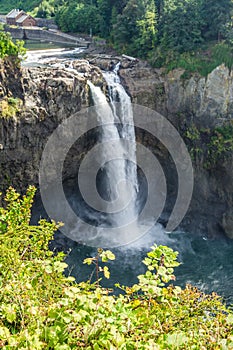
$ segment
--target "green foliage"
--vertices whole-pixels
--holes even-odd
[[[54,1],[55,0],[42,0],[37,8],[36,6],[31,13],[33,16],[41,18],[50,18],[55,16]]]
[[[202,156],[203,156],[203,149],[202,138],[202,134],[198,129],[195,124],[192,124],[190,127],[186,128],[184,135],[184,140],[185,140],[188,147],[191,158],[197,164]]]
[[[202,21],[200,9],[200,0],[164,0],[163,15],[161,21],[161,44],[162,48],[167,49],[172,49],[181,52],[192,50],[199,44],[203,41],[201,34]]]
[[[56,15],[56,20],[60,27],[65,33],[70,31],[75,32],[86,33],[99,34],[101,30],[102,17],[101,17],[97,8],[93,5],[86,5],[83,3],[73,3],[68,7],[65,5],[60,7]]]
[[[233,123],[231,122],[219,127],[215,128],[215,129],[211,135],[209,140],[207,154],[207,160],[205,164],[206,168],[210,168],[215,165],[220,159],[222,160],[226,158],[232,154],[233,148]]]
[[[16,115],[16,113],[20,111],[22,106],[22,100],[18,98],[8,97],[8,98],[6,97],[0,101],[0,118],[8,118],[12,117]]]
[[[193,160],[197,163],[201,161],[206,169],[211,169],[215,167],[218,162],[222,162],[226,159],[232,155],[233,147],[233,123],[231,121],[224,123],[221,127],[217,127],[213,130],[207,129],[203,129],[199,130],[194,124],[187,128],[184,134],[184,139],[188,147],[190,153]]]
[[[219,40],[224,34],[224,26],[231,22],[232,0],[223,0],[219,1],[211,0],[203,0],[201,4],[200,10],[202,14],[203,21],[202,32],[203,37],[208,40],[214,40],[212,39]]]
[[[213,49],[213,55],[215,59],[216,62],[220,64],[224,63],[227,67],[231,70],[231,69],[233,65],[233,46],[226,43],[227,42],[222,42],[215,45],[215,47]]]
[[[43,18],[48,18],[54,16],[54,8],[56,0],[0,0],[0,13],[4,13],[5,14],[9,13],[12,9],[17,8],[18,8],[25,11],[26,12],[31,12],[32,15],[35,16]]]
[[[41,1],[39,0],[0,0],[0,13],[4,13],[6,14],[12,10],[12,9],[17,8],[23,9],[25,11],[30,11],[37,7]]]
[[[151,64],[155,67],[166,67],[167,72],[177,68],[182,68],[186,71],[183,78],[190,78],[190,73],[194,73],[196,72],[205,77],[214,69],[219,65],[224,64],[231,70],[233,63],[233,46],[225,41],[221,41],[223,42],[206,45],[194,51],[179,53],[173,50],[162,50],[160,46],[150,53],[150,60]]]
[[[101,17],[100,20],[99,30],[102,37],[108,37],[110,33],[111,24],[111,20],[112,14],[113,9],[111,5],[111,0],[97,0],[97,6]]]
[[[106,266],[103,267],[99,265],[99,261],[103,262],[104,263],[108,262],[110,260],[115,260],[115,255],[110,251],[109,250],[105,251],[103,249],[99,248],[95,257],[90,258],[86,258],[83,263],[89,265],[94,264],[95,266],[95,268],[93,272],[90,277],[89,281],[91,282],[91,278],[93,277],[94,272],[96,272],[96,283],[99,287],[99,283],[101,280],[99,277],[99,273],[101,272],[103,273],[105,278],[109,279],[110,277],[110,273],[108,267]]]
[[[145,295],[148,295],[152,297],[156,295],[160,296],[163,292],[162,288],[164,285],[172,280],[175,280],[175,276],[173,275],[174,267],[181,265],[176,261],[178,252],[174,252],[171,248],[164,246],[158,246],[154,245],[151,249],[153,249],[147,255],[143,262],[147,267],[147,272],[143,275],[138,276],[139,281],[138,285]]]
[[[7,56],[13,56],[17,58],[19,58],[25,55],[26,51],[23,46],[25,42],[17,40],[16,43],[13,42],[11,37],[10,34],[2,31],[0,31],[0,58],[4,58]]]
[[[149,349],[230,349],[233,345],[233,313],[223,305],[220,298],[215,294],[207,295],[190,286],[183,289],[165,284],[174,279],[173,269],[180,264],[176,261],[177,253],[167,247],[155,245],[144,260],[147,270],[145,274],[139,276],[139,283],[131,287],[121,287],[125,292],[117,296],[109,295],[109,289],[101,288],[98,283],[85,282],[75,283],[73,276],[65,277],[63,273],[67,266],[64,262],[64,254],[60,253],[56,255],[48,249],[48,244],[59,225],[41,220],[37,226],[30,225],[30,210],[36,188],[30,187],[23,198],[10,187],[5,198],[5,206],[0,208],[0,346],[2,350],[45,349],[65,350],[76,349]],[[85,263],[96,265],[98,261],[106,262],[115,258],[111,252],[99,249],[95,258],[86,258]],[[109,272],[104,265],[102,272],[109,278]]]
[[[155,47],[155,45],[157,38],[157,14],[154,2],[149,0],[144,2],[137,0],[129,0],[127,4],[124,8],[121,14],[118,15],[114,25],[112,35],[115,45],[118,50],[123,51],[127,50],[128,54],[135,54],[142,57],[145,57],[145,54]]]

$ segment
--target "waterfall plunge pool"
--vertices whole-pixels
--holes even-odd
[[[220,237],[213,239],[207,239],[204,231],[202,235],[178,231],[171,233],[166,233],[160,225],[156,223],[147,234],[143,236],[137,241],[124,247],[110,249],[116,254],[116,260],[108,264],[112,275],[108,281],[103,278],[102,283],[103,286],[114,288],[114,283],[119,283],[125,285],[131,285],[137,281],[137,276],[144,272],[145,268],[142,261],[146,254],[154,243],[166,245],[178,251],[179,255],[178,260],[182,263],[179,267],[175,269],[176,280],[175,284],[183,286],[187,283],[194,285],[204,292],[215,292],[222,296],[228,304],[233,303],[233,294],[232,290],[233,284],[232,270],[233,262],[233,242],[224,237]],[[92,266],[83,265],[83,260],[87,257],[96,256],[96,249],[90,246],[74,243],[66,258],[68,265],[67,274],[73,275],[78,281],[87,280],[92,273]],[[43,209],[37,200],[33,208],[34,217],[33,222],[38,217],[43,216]],[[29,60],[29,66],[33,60],[46,56],[46,64],[48,61],[48,56],[45,51],[41,53],[37,52],[36,55],[31,54]],[[79,211],[82,206],[82,200],[75,198],[75,201],[79,200]],[[51,245],[52,249],[57,246],[56,240]],[[136,172],[132,169],[130,170],[131,176]],[[51,56],[54,57],[58,54],[54,51]],[[113,86],[112,86],[113,97],[115,91]],[[110,81],[114,76],[109,76]],[[67,196],[73,197],[68,192]]]

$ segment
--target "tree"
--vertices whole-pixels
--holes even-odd
[[[114,35],[114,40],[116,47],[122,50],[126,49],[128,53],[133,54],[144,57],[146,56],[147,52],[153,48],[155,44],[157,31],[157,17],[155,5],[153,0],[129,0],[122,13],[118,15],[116,23],[113,28]]]
[[[231,13],[233,5],[231,0],[223,0],[219,1],[213,0],[203,0],[201,11],[202,16],[203,20],[202,33],[205,39],[211,40],[216,39],[214,40],[220,39],[223,33],[224,26],[231,20]]]
[[[43,0],[40,4],[37,10],[36,16],[42,18],[49,18],[54,16],[54,4],[53,0],[47,1],[49,0]]]
[[[164,6],[161,25],[161,42],[164,49],[172,49],[181,52],[192,50],[196,47],[196,45],[202,42],[203,40],[201,33],[202,24],[202,20],[200,12],[200,0],[164,0]]]
[[[78,6],[77,5],[75,14],[76,18],[74,20],[75,26],[75,30],[73,31],[80,32],[93,34],[95,35],[100,33],[101,17],[100,15],[97,7],[93,5],[86,5],[80,4],[80,6]]]
[[[158,16],[158,18],[160,18],[161,14],[162,16],[164,4],[164,0],[155,0],[155,6],[157,10]]]
[[[94,34],[99,34],[102,21],[102,19],[100,15],[99,10],[94,4],[89,4],[82,2],[75,2],[70,2],[70,5],[62,5],[56,13],[56,21],[59,26],[62,30],[66,32],[68,31],[75,32],[88,33],[92,32]]]
[[[112,11],[111,0],[97,0],[97,4],[98,8],[101,18],[100,28],[100,32],[103,37],[108,37],[110,33],[111,17]]]
[[[129,53],[133,54],[135,50],[134,44],[135,40],[139,35],[139,29],[136,23],[142,19],[143,12],[143,8],[142,4],[140,0],[129,0],[127,4],[123,10],[122,13],[117,16],[117,20],[115,25],[113,28],[113,36],[116,47],[122,50],[124,50],[127,46]]]

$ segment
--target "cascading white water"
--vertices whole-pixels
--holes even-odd
[[[95,108],[96,117],[100,125],[102,125],[99,135],[99,141],[101,144],[101,150],[102,176],[100,176],[99,190],[104,198],[106,206],[101,208],[103,212],[108,213],[106,221],[110,227],[118,228],[117,235],[120,234],[119,241],[120,245],[130,241],[135,237],[137,230],[137,210],[136,203],[138,188],[136,156],[136,147],[135,134],[133,122],[133,114],[130,97],[127,94],[121,84],[116,70],[112,72],[104,73],[104,77],[108,85],[110,101],[108,104],[106,97],[100,88],[88,82],[91,92]],[[132,223],[129,233],[129,226],[125,230],[125,226]],[[114,239],[114,245],[116,240]]]
[[[124,139],[130,140],[129,146],[126,151],[128,156],[134,161],[127,165],[126,161],[126,173],[134,187],[134,191],[138,192],[137,168],[136,163],[136,145],[134,124],[133,117],[133,111],[130,97],[129,97],[121,83],[120,79],[118,75],[118,71],[120,67],[120,61],[116,66],[113,72],[103,73],[104,77],[108,85],[110,101],[110,103],[116,123],[118,123],[118,131],[121,138]]]

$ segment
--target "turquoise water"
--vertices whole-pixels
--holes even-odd
[[[116,254],[116,260],[110,263],[109,267],[111,274],[110,280],[103,279],[101,284],[107,287],[114,287],[114,284],[118,282],[124,285],[131,285],[137,282],[137,276],[145,271],[145,268],[141,261],[142,261],[153,242],[153,234],[156,243],[166,245],[179,252],[178,260],[182,263],[175,270],[176,280],[174,284],[184,287],[188,283],[194,285],[204,292],[210,293],[215,292],[222,296],[224,300],[227,304],[233,304],[233,276],[232,272],[233,262],[233,241],[223,238],[209,240],[204,236],[196,235],[182,232],[178,232],[167,234],[155,228],[151,232],[150,239],[146,236],[142,238],[141,243],[124,248],[116,249],[111,250]],[[69,266],[69,273],[76,277],[77,281],[87,280],[93,272],[93,268],[82,263],[86,257],[95,256],[96,252],[93,248],[77,245],[69,254],[66,259]],[[93,282],[95,277],[94,273]]]
[[[145,271],[145,267],[141,262],[153,243],[166,245],[179,252],[179,260],[182,264],[174,270],[177,278],[175,284],[184,287],[187,282],[207,293],[216,292],[223,297],[225,301],[229,304],[233,303],[233,277],[232,273],[233,267],[233,241],[220,237],[210,240],[205,235],[193,234],[186,232],[165,233],[161,226],[155,226],[149,233],[138,241],[126,247],[117,249],[112,249],[116,256],[116,260],[110,263],[109,267],[111,274],[110,280],[102,280],[103,285],[109,287],[114,287],[114,284],[118,282],[124,285],[131,285],[137,282],[137,276]],[[83,265],[83,260],[87,257],[96,256],[96,249],[89,247],[76,244],[76,245],[67,256],[66,260],[69,266],[67,273],[76,277],[77,281],[87,280],[93,273],[93,269],[91,266]],[[28,42],[26,44],[29,50],[57,49],[61,49],[65,46],[40,42]],[[42,215],[43,210],[37,210],[37,215]],[[38,55],[35,55],[35,61],[38,61]],[[55,57],[58,54],[54,53]]]

